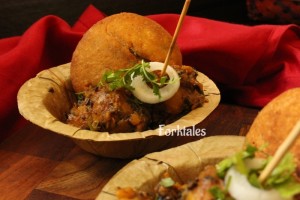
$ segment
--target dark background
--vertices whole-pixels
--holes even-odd
[[[91,1],[87,0],[0,0],[0,38],[21,35],[29,26],[42,17],[50,14],[58,16],[66,21],[72,26],[88,5],[92,4],[106,14],[109,15],[121,12],[132,12],[144,15],[162,13],[180,13],[184,3],[184,0],[95,0]],[[248,24],[254,23],[247,16],[246,0],[192,0],[189,8],[188,15],[196,16],[223,21],[235,23]]]

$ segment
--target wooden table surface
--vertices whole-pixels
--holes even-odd
[[[71,139],[64,137],[43,129],[32,124],[29,124],[8,138],[0,144],[0,200],[20,200],[24,199],[35,200],[55,200],[94,199],[111,177],[131,160],[126,160],[98,157],[84,151],[75,145]],[[207,129],[207,136],[216,135],[245,135],[259,110],[256,109],[221,103],[214,112],[198,125],[199,126]],[[186,137],[186,142],[201,138],[194,138]]]

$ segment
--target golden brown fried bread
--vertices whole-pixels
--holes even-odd
[[[287,91],[278,96],[265,106],[258,115],[254,121],[246,137],[250,143],[258,147],[266,144],[268,145],[264,151],[270,155],[273,155],[277,149],[288,135],[296,123],[296,122],[300,120],[300,88],[295,88]],[[291,150],[294,154],[297,160],[298,166],[299,168],[300,164],[300,138],[298,138],[295,144]]]
[[[127,68],[132,66],[140,60],[143,59],[147,61],[158,61],[163,62],[165,58],[172,39],[172,37],[161,25],[146,17],[131,13],[122,13],[118,14],[112,15],[94,24],[85,34],[74,51],[71,63],[71,78],[74,89],[77,92],[83,91],[90,85],[96,85],[101,79],[104,72],[111,69]],[[176,64],[181,66],[182,62],[182,58],[180,50],[176,45],[171,56],[169,64],[172,65]]]

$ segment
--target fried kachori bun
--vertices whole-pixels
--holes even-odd
[[[270,102],[263,108],[255,119],[246,137],[247,137],[248,142],[258,147],[267,146],[263,149],[268,155],[273,155],[288,135],[291,130],[300,119],[300,88],[294,88],[296,89],[291,89],[281,94],[275,98]],[[295,144],[290,151],[295,155],[299,170],[300,168],[300,138],[298,138]]]
[[[120,13],[105,18],[94,25],[86,32],[74,51],[71,63],[71,79],[73,87],[76,92],[81,92],[91,85],[95,85],[100,81],[102,76],[105,71],[131,67],[142,59],[146,61],[156,61],[163,62],[165,58],[172,39],[172,36],[160,25],[154,21],[146,17],[131,13]],[[179,47],[175,46],[169,62],[170,65],[182,65],[182,56]]]

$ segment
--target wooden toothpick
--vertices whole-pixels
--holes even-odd
[[[277,151],[275,153],[273,158],[272,159],[262,172],[259,177],[259,180],[262,184],[270,174],[279,163],[284,156],[293,145],[296,141],[300,133],[300,119],[293,128],[291,132],[290,132],[288,136],[284,141],[279,147]]]
[[[174,48],[178,35],[179,32],[181,28],[183,21],[184,18],[186,14],[190,4],[191,0],[186,0],[184,5],[178,22],[172,39],[166,58],[164,62],[163,71],[162,69],[161,76],[163,76],[165,74],[166,70],[167,67],[169,62],[170,56]]]

